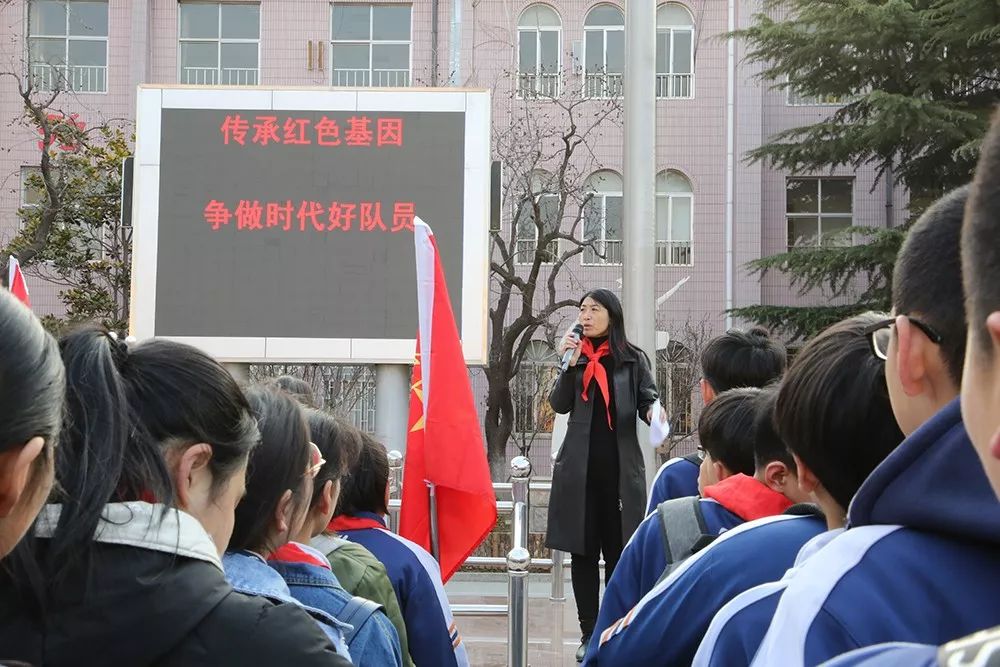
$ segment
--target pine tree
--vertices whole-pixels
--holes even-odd
[[[844,105],[821,122],[780,132],[746,157],[794,174],[824,171],[833,166],[875,166],[879,178],[892,178],[909,192],[911,217],[917,214],[943,193],[970,180],[992,110],[1000,99],[1000,0],[766,0],[764,13],[755,16],[751,26],[731,35],[748,43],[748,60],[763,65],[762,80],[776,88],[792,87],[803,96],[846,101]],[[733,309],[733,315],[780,329],[796,337],[808,337],[841,318],[870,309],[889,310],[892,266],[907,229],[905,225],[892,229],[851,228],[845,232],[865,243],[853,246],[800,248],[751,263],[754,271],[777,270],[787,275],[802,294],[820,286],[833,298],[851,296],[850,303],[815,307],[755,306]],[[857,295],[851,293],[857,279],[868,286]]]

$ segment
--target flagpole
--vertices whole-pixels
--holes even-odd
[[[436,485],[427,481],[429,493],[430,534],[431,555],[440,563],[440,540],[438,518],[437,506]]]

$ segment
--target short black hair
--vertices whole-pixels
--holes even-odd
[[[305,473],[310,460],[309,431],[301,405],[288,395],[270,386],[254,386],[246,390],[246,396],[257,422],[261,437],[260,445],[250,454],[246,479],[246,494],[236,508],[233,534],[228,549],[234,551],[247,549],[259,552],[270,552],[282,545],[268,543],[272,518],[282,496],[289,490],[293,491],[295,516],[307,509],[311,498],[305,497],[306,479]]]
[[[716,461],[723,464],[730,472],[753,475],[755,470],[754,425],[757,414],[760,388],[738,388],[721,393],[718,397],[706,406],[699,419],[698,432],[701,447]]]
[[[310,408],[319,408],[312,385],[300,378],[289,375],[284,375],[271,380],[271,384],[287,394],[291,396],[304,406]]]
[[[336,515],[355,515],[361,512],[368,512],[383,515],[388,514],[385,497],[389,474],[388,454],[383,444],[367,433],[361,432],[361,449],[357,460],[344,480],[337,508]]]
[[[701,356],[702,373],[704,378],[717,394],[739,387],[764,387],[781,377],[787,365],[787,351],[783,344],[770,338],[768,331],[761,327],[754,327],[747,331],[733,329],[711,340],[705,348]]]
[[[950,377],[957,384],[961,384],[966,342],[966,327],[962,281],[960,241],[964,210],[969,192],[969,186],[963,186],[945,195],[924,212],[910,229],[897,257],[893,275],[892,296],[894,310],[897,314],[917,316],[941,336],[940,350]]]
[[[775,384],[764,388],[758,398],[758,403],[754,426],[754,457],[756,469],[762,469],[774,461],[781,462],[794,472],[795,468],[794,458],[777,431],[774,422],[775,408],[779,391],[779,386]]]
[[[904,438],[892,410],[885,378],[885,363],[873,355],[865,329],[884,318],[883,314],[868,313],[853,317],[831,326],[803,346],[787,372],[777,397],[774,419],[778,433],[788,448],[808,466],[835,500],[846,509],[862,483],[876,467]]]
[[[361,433],[351,424],[326,412],[306,408],[306,416],[312,441],[317,446],[326,462],[317,475],[314,481],[313,505],[320,497],[327,482],[341,480],[358,459],[362,445]]]
[[[994,117],[992,126],[983,143],[974,182],[968,198],[962,235],[962,258],[967,309],[971,325],[972,338],[983,352],[992,356],[992,347],[985,329],[985,321],[989,314],[1000,309],[1000,202],[1000,110]]]

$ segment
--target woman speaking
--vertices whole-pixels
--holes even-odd
[[[610,579],[626,542],[642,520],[645,500],[645,469],[636,431],[636,414],[649,423],[651,407],[658,397],[646,355],[626,339],[621,302],[611,291],[600,289],[587,293],[581,301],[578,322],[583,328],[582,340],[568,333],[560,345],[560,353],[574,349],[569,368],[558,378],[549,400],[555,412],[569,415],[566,435],[554,464],[546,541],[546,547],[572,553],[572,582],[583,640],[576,659],[581,662],[597,619],[599,603],[599,559],[602,553],[605,561],[605,586]]]

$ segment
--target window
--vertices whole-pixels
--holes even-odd
[[[520,215],[516,221],[517,229],[515,256],[515,263],[530,265],[534,263],[536,252],[543,252],[542,263],[554,263],[558,257],[559,250],[558,239],[554,239],[543,249],[539,249],[539,230],[535,220],[535,208],[528,201],[518,202],[521,207]],[[541,216],[543,228],[547,232],[559,228],[560,224],[559,214],[560,198],[558,194],[547,191],[551,176],[545,172],[538,171],[531,175],[531,194]]]
[[[621,176],[612,171],[600,171],[594,173],[587,181],[587,191],[593,193],[593,197],[587,204],[584,213],[584,241],[592,241],[595,245],[584,249],[582,264],[622,264],[623,185]]]
[[[334,378],[330,379],[328,389],[327,405],[332,411],[345,417],[357,428],[368,433],[375,433],[375,373],[371,366],[346,366],[338,368]]]
[[[20,206],[23,208],[37,208],[43,206],[47,200],[47,195],[41,180],[41,175],[39,167],[29,167],[25,166],[20,168]]]
[[[207,3],[185,2],[180,5],[179,45],[180,49],[180,81],[184,84],[209,85],[258,85],[259,76],[260,4]]]
[[[656,261],[657,265],[680,266],[693,266],[693,248],[692,237],[693,219],[692,215],[693,197],[691,184],[685,176],[675,171],[664,171],[657,175],[656,184]]]
[[[682,5],[675,3],[667,3],[657,8],[656,59],[656,97],[661,98],[693,98],[694,21],[689,11]]]
[[[543,341],[531,341],[525,352],[514,380],[513,392],[513,400],[515,408],[515,417],[514,432],[521,434],[552,433],[554,421],[554,412],[548,402],[548,397],[558,372],[558,355]]]
[[[411,5],[377,5],[352,3],[332,5],[332,64],[333,86],[405,87],[410,85],[411,17]]]
[[[29,4],[28,27],[29,74],[33,87],[44,91],[67,90],[82,93],[107,93],[108,28],[108,5],[106,1],[51,0],[35,0]]]
[[[674,341],[669,341],[666,348],[657,351],[656,374],[657,389],[670,420],[672,437],[679,438],[692,434],[696,426],[693,414],[693,396],[694,386],[701,377],[701,369],[700,362],[685,345]]]
[[[545,5],[537,4],[528,7],[522,14],[518,24],[518,93],[523,97],[558,97],[560,88],[561,58],[561,25],[559,17],[553,9]]]
[[[839,106],[843,104],[843,98],[836,95],[828,95],[820,97],[806,95],[801,92],[793,85],[789,85],[785,88],[786,94],[786,106]]]
[[[584,82],[584,96],[595,98],[621,97],[623,93],[624,49],[624,16],[620,9],[612,5],[598,5],[588,13],[585,22],[584,58],[585,65]]]
[[[839,233],[852,226],[852,200],[853,178],[789,178],[786,184],[786,213],[788,233],[788,247],[851,245],[850,236]]]

